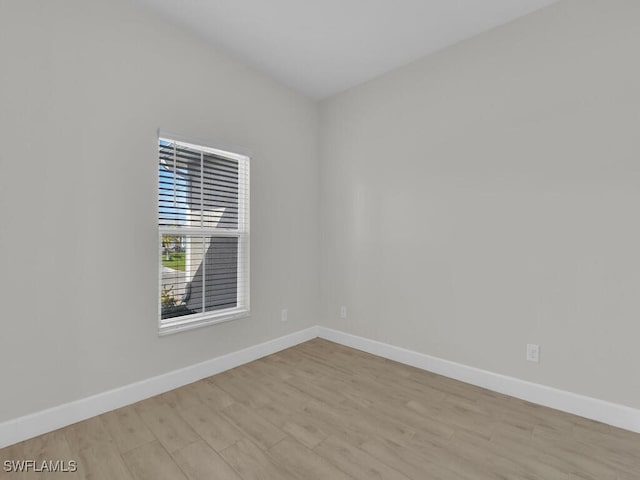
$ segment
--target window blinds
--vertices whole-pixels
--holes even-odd
[[[160,296],[161,310],[160,329],[169,331],[222,321],[247,314],[249,306],[249,157],[164,138],[159,139],[158,190],[158,218],[161,240],[161,267]]]

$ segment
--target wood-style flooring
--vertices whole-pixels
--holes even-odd
[[[181,388],[0,450],[0,480],[61,478],[95,480],[315,480],[373,480],[377,479],[420,480],[640,480],[640,435],[522,401],[322,340],[317,339]],[[77,460],[79,469],[74,473],[5,473],[3,467],[5,460]]]

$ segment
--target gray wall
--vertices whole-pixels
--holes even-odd
[[[640,360],[640,225],[637,218],[640,201],[640,2],[628,0],[572,0],[563,2],[436,54],[323,102],[321,109],[321,200],[323,220],[323,323],[327,326],[484,369],[640,408],[640,384],[637,371]],[[541,344],[541,364],[525,362],[525,344]],[[339,319],[339,305],[348,305],[348,319]]]
[[[454,361],[640,408],[637,340],[640,336],[640,229],[636,221],[639,196],[640,12],[640,4],[630,0],[569,0],[429,57],[322,103],[320,124],[316,105],[128,2],[7,0],[0,2],[0,230],[1,374],[0,422],[199,362],[319,323]],[[156,210],[156,128],[252,150],[252,317],[162,338],[157,338],[158,264]],[[543,358],[538,366],[524,361],[525,343],[541,344]],[[348,305],[349,318],[338,319],[339,305]],[[289,307],[289,323],[279,322],[279,311]]]
[[[58,1],[4,0],[0,4],[0,230],[0,379],[0,422],[193,364],[319,323],[317,105],[214,50],[210,46],[125,1],[62,0]],[[158,292],[157,181],[157,128],[251,150],[252,157],[251,225],[252,317],[162,338],[157,337]],[[288,323],[280,323],[280,308],[289,308]]]

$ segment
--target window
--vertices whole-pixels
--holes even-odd
[[[160,137],[159,141],[158,196],[158,213],[160,244],[160,314],[159,327],[161,335],[242,317],[249,314],[249,158],[243,155]]]

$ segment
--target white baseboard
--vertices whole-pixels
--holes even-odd
[[[418,368],[531,402],[628,430],[640,433],[640,410],[626,406],[589,397],[468,366],[358,336],[320,326],[318,330],[318,337]]]
[[[315,326],[197,364],[78,400],[28,415],[0,423],[0,448],[16,443],[136,402],[222,372],[307,341],[317,337],[318,328]]]
[[[35,413],[0,423],[0,448],[13,444],[145,399],[255,360],[318,337],[389,359],[538,404],[598,421],[621,428],[640,433],[640,410],[479,369],[354,335],[320,326],[316,326],[197,364]]]

